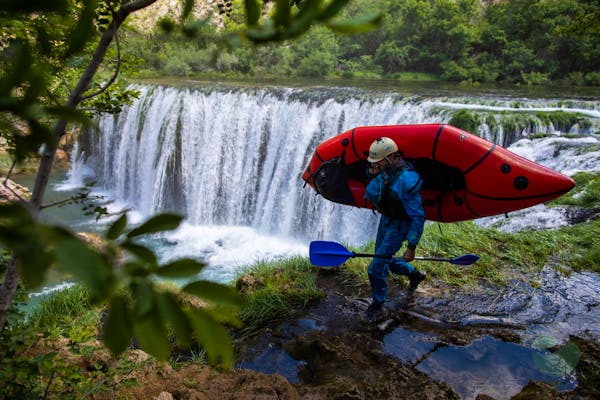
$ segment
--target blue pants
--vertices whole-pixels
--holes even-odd
[[[409,276],[415,269],[411,264],[401,259],[392,260],[381,258],[373,258],[368,270],[368,274],[372,292],[373,304],[380,304],[384,303],[387,297],[387,278],[390,272],[399,275]],[[406,238],[410,222],[402,220],[397,220],[382,216],[379,225],[375,245],[375,254],[393,256],[401,247]]]

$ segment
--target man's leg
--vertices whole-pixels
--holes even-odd
[[[378,258],[374,258],[368,268],[368,275],[371,288],[372,298],[372,305],[376,307],[383,305],[386,299],[388,286],[387,281],[387,277],[389,274],[389,270],[388,266],[389,260]]]
[[[382,215],[379,225],[375,249],[375,254],[392,256],[398,251],[403,241],[403,236],[399,235],[397,222]],[[380,305],[386,300],[388,287],[387,280],[390,271],[389,266],[391,260],[374,257],[369,267],[368,272],[369,279],[371,286],[373,300],[373,304]]]
[[[401,259],[395,259],[390,263],[389,268],[391,272],[398,275],[409,276],[413,273],[414,273],[415,269],[411,264]]]

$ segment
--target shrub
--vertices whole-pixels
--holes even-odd
[[[164,66],[164,71],[168,76],[172,76],[185,77],[189,75],[191,71],[191,67],[186,63],[182,60],[178,58],[170,58],[166,63],[165,68]]]
[[[539,85],[547,83],[549,79],[548,74],[533,71],[529,73],[524,73],[526,72],[521,71],[521,77],[522,81],[528,85]]]
[[[585,75],[585,84],[589,86],[600,86],[600,72],[590,72],[586,74]]]
[[[464,109],[460,110],[457,110],[450,119],[448,123],[454,126],[469,132],[476,134],[481,123],[481,118],[479,115],[471,113],[469,110]]]

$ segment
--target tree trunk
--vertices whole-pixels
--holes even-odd
[[[158,0],[135,0],[133,1],[124,1],[118,11],[114,14],[112,23],[103,33],[91,60],[65,105],[76,109],[84,94],[102,62],[111,43],[121,25],[129,14],[149,6]],[[36,177],[32,195],[29,204],[32,213],[36,219],[41,209],[43,198],[50,176],[59,140],[66,132],[67,121],[60,119],[54,126],[53,130],[56,137],[56,145],[47,145],[44,150]],[[0,290],[0,331],[3,327],[6,319],[6,314],[13,301],[19,281],[18,260],[13,256],[7,268],[5,277]]]

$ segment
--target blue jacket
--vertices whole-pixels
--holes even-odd
[[[417,245],[422,235],[425,219],[425,213],[423,209],[420,191],[422,184],[422,180],[419,174],[409,164],[399,172],[391,172],[399,174],[394,178],[390,173],[382,172],[372,179],[366,187],[365,198],[372,202],[376,207],[382,203],[386,180],[390,180],[387,192],[390,197],[389,201],[403,206],[406,213],[406,220],[410,223],[406,239],[409,245]]]

